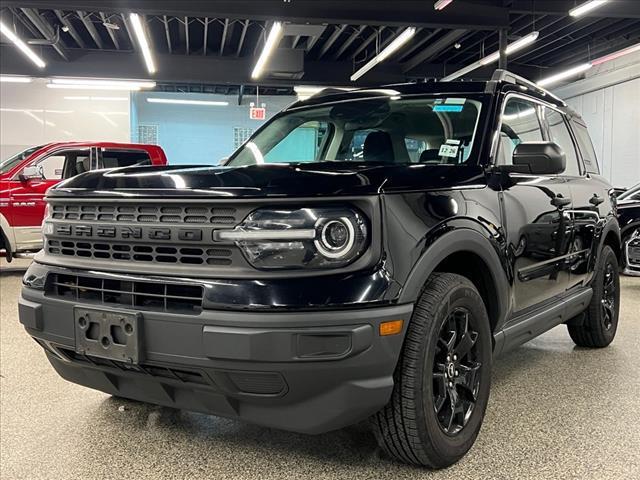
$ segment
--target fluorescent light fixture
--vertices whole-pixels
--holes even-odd
[[[401,47],[415,35],[416,30],[413,26],[406,29],[378,54],[353,74],[350,78],[351,82],[357,80],[374,67],[385,60]]]
[[[449,75],[441,79],[440,81],[451,81],[479,68],[490,64],[498,60],[500,55],[499,50]],[[539,31],[534,31],[510,44],[506,48],[506,55],[509,55],[524,48],[532,43],[539,37]]]
[[[47,88],[91,90],[119,90],[136,91],[145,88],[151,88],[155,87],[156,83],[152,81],[118,80],[113,80],[84,78],[52,78],[50,83],[46,84]]]
[[[640,43],[639,43],[626,48],[599,58],[592,61],[591,64],[595,66],[621,57],[628,54],[638,51],[640,51]]]
[[[546,78],[540,80],[536,83],[542,87],[546,87],[572,77],[588,70],[594,66],[600,65],[606,62],[614,60],[623,56],[640,50],[640,43],[639,43],[596,59],[590,62],[578,65],[557,73]]]
[[[592,63],[583,63],[585,64],[578,65],[556,74],[552,75],[537,82],[538,86],[545,87],[554,84],[588,70],[593,67]]]
[[[527,35],[508,45],[507,44],[506,53],[508,55],[521,49],[532,43],[537,39],[539,35],[539,31],[534,31]],[[480,64],[484,66],[499,60],[499,51],[498,51],[480,60]]]
[[[453,0],[437,0],[434,4],[434,9],[437,10],[442,10],[450,4],[451,4]]]
[[[581,16],[605,4],[609,0],[590,0],[570,10],[569,13],[570,16],[577,17]]]
[[[23,76],[1,75],[0,76],[0,82],[5,83],[30,83],[34,80],[33,79],[32,77]]]
[[[129,17],[138,43],[142,51],[148,72],[152,74],[156,72],[155,64],[151,52],[148,40],[140,16],[136,13],[130,13]]]
[[[348,91],[355,89],[352,87],[344,87],[322,86],[298,85],[294,87],[294,92],[296,93],[298,100],[305,100],[318,93],[326,89],[336,89]]]
[[[269,33],[262,51],[255,65],[251,75],[252,80],[260,77],[270,57],[275,49],[281,38],[283,29],[281,22],[274,22]]]
[[[22,40],[8,27],[4,23],[0,21],[0,31],[13,43],[35,64],[40,68],[44,68],[46,64],[40,56],[39,56]]]
[[[195,105],[202,106],[228,106],[230,102],[222,101],[214,101],[196,100],[178,99],[160,98],[152,97],[146,99],[148,103],[173,104]]]
[[[127,101],[128,99],[127,97],[93,96],[65,96],[64,99],[66,100],[89,101]]]

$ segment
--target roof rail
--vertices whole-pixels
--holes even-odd
[[[547,90],[533,82],[523,77],[513,73],[507,70],[501,69],[496,69],[492,76],[491,81],[502,81],[518,85],[526,86],[543,94],[551,97],[560,101],[563,101]]]
[[[509,71],[498,68],[491,77],[491,80],[498,82],[502,81],[503,82],[513,83],[515,85],[522,85],[554,98],[558,98],[552,93],[534,82]]]

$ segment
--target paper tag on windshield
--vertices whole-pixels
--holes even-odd
[[[446,143],[442,145],[441,146],[439,150],[439,155],[443,157],[457,157],[458,149],[458,145],[453,145]]]
[[[456,104],[458,105],[463,104],[466,102],[466,98],[446,98],[445,102],[443,103],[448,104]]]

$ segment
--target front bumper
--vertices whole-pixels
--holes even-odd
[[[44,347],[48,359],[62,377],[72,382],[122,397],[183,409],[245,420],[257,424],[304,433],[322,433],[363,420],[386,405],[393,387],[393,375],[412,310],[412,305],[399,305],[356,310],[270,313],[202,310],[197,316],[142,310],[141,363],[135,364],[101,359],[76,352],[74,307],[113,310],[113,305],[105,306],[52,297],[42,290],[24,287],[19,303],[19,316],[28,333]],[[378,334],[380,322],[404,319],[404,328],[401,334],[383,337]]]

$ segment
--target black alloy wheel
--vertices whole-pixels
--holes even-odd
[[[467,309],[460,307],[450,313],[443,323],[436,346],[435,358],[433,372],[433,404],[440,426],[447,435],[454,435],[466,426],[476,404],[480,381],[480,371],[482,364],[478,359],[477,344],[478,332],[471,330],[469,319],[470,313]]]

